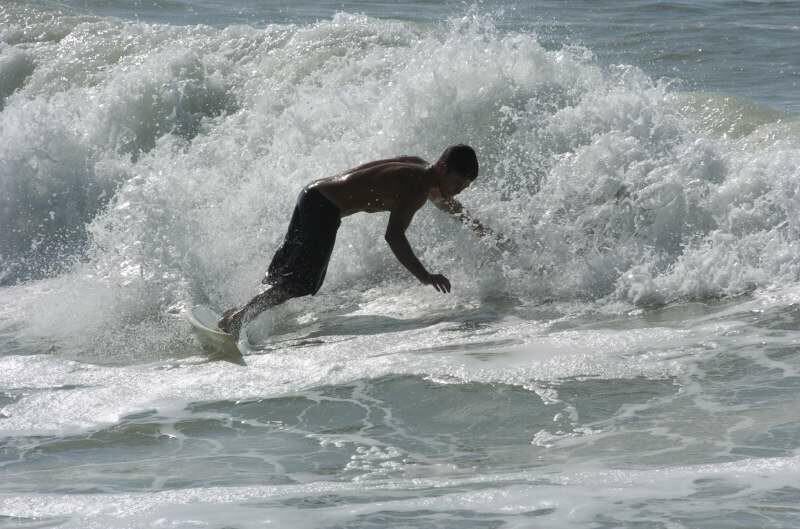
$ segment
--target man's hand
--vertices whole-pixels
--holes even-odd
[[[451,290],[451,285],[449,280],[444,276],[440,274],[429,274],[425,281],[422,283],[432,285],[438,291],[442,293],[449,293]]]

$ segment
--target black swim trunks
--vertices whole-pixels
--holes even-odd
[[[304,188],[299,195],[284,241],[274,256],[269,267],[265,283],[286,288],[295,296],[315,295],[323,283],[341,219],[340,211],[334,204],[314,188]]]

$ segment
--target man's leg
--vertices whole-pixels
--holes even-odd
[[[218,324],[220,329],[233,335],[237,340],[242,327],[249,321],[265,310],[280,304],[292,298],[316,294],[323,282],[341,220],[340,210],[316,189],[303,188],[294,211],[283,243],[274,256],[269,266],[267,275],[261,283],[269,282],[271,278],[291,283],[291,288],[285,282],[269,288],[255,297],[242,308],[226,311]]]
[[[288,289],[280,285],[269,287],[255,297],[240,309],[228,309],[224,314],[218,325],[221,330],[232,335],[237,339],[243,325],[252,320],[262,312],[268,309],[281,304],[288,300],[297,296]]]

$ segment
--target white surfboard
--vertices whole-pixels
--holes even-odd
[[[242,354],[233,336],[222,331],[218,328],[217,323],[222,316],[204,305],[189,306],[184,313],[185,318],[191,326],[194,333],[204,350],[209,354],[211,358],[232,361],[238,363],[243,363]]]

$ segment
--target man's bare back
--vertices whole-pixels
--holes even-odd
[[[425,160],[415,157],[400,157],[368,163],[351,169],[343,173],[315,181],[308,187],[317,189],[340,209],[342,218],[360,212],[370,213],[393,210],[400,202],[413,202],[424,201],[433,185],[433,178],[428,169],[429,164]]]
[[[429,273],[413,252],[405,233],[416,212],[430,199],[438,208],[456,216],[481,236],[491,233],[477,221],[468,216],[461,205],[453,197],[464,189],[478,176],[478,164],[474,149],[465,145],[457,145],[448,148],[434,165],[418,157],[409,156],[380,160],[358,166],[337,175],[317,180],[303,189],[291,220],[287,235],[269,267],[269,273],[262,282],[271,286],[240,309],[229,309],[219,323],[220,329],[237,336],[244,322],[266,309],[292,298],[316,293],[323,281],[341,218],[358,213],[391,212],[384,238],[401,264],[422,283],[431,285],[443,294],[451,291],[451,284],[444,275]]]

